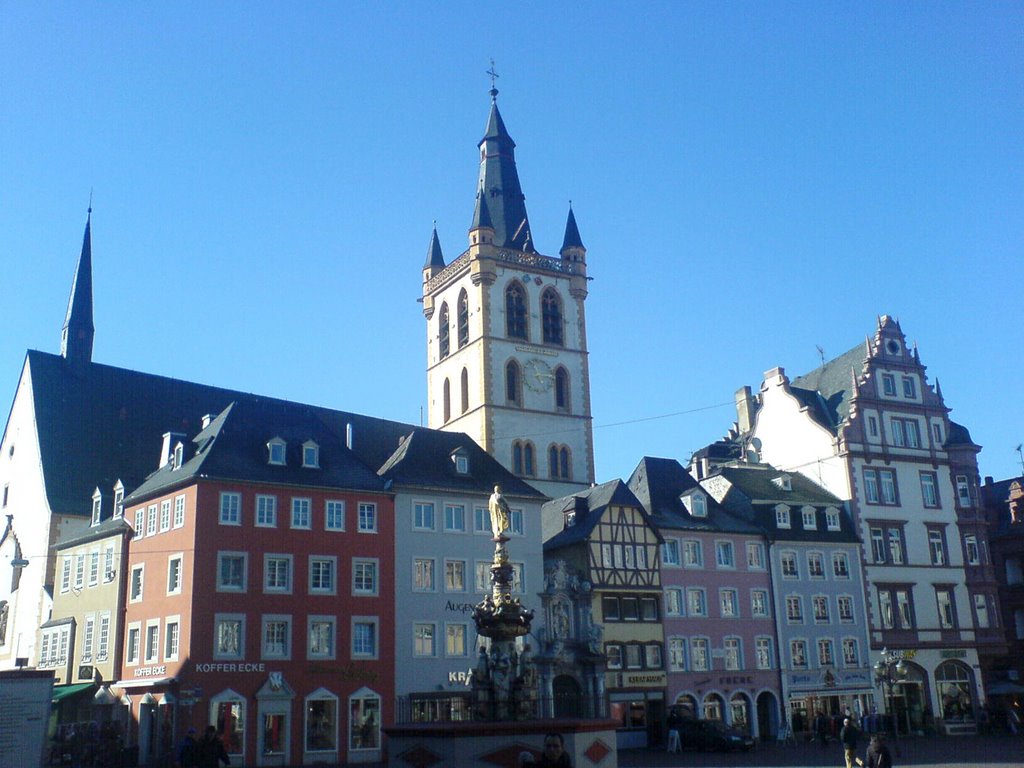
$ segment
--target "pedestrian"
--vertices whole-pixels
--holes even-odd
[[[874,734],[871,738],[866,754],[866,768],[892,768],[892,758],[883,736]]]
[[[853,768],[853,766],[858,760],[856,753],[860,734],[859,730],[852,721],[852,719],[848,717],[844,719],[842,728],[839,735],[841,743],[843,744],[846,768]]]
[[[572,763],[570,758],[564,749],[564,740],[560,733],[549,733],[544,737],[543,748],[543,753],[540,758],[535,764],[543,768],[572,768]]]
[[[219,764],[229,765],[230,761],[222,741],[218,735],[215,726],[211,725],[206,728],[205,732],[198,744],[198,760],[197,765],[201,768],[219,768]]]
[[[822,748],[827,747],[828,735],[828,720],[823,710],[819,710],[816,715],[813,724],[816,737],[821,743]]]
[[[195,728],[189,728],[187,733],[181,742],[177,754],[177,761],[176,765],[182,768],[197,768],[199,761],[198,743],[196,739],[197,732]]]

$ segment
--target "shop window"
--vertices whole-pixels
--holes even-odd
[[[354,750],[380,749],[380,722],[381,700],[378,694],[365,687],[358,691],[349,698],[349,711],[350,715],[349,732],[349,750]]]
[[[306,697],[305,746],[305,752],[332,752],[337,750],[337,724],[338,698],[323,687]]]
[[[210,721],[215,725],[228,755],[244,755],[246,703],[245,697],[230,689],[210,698]]]

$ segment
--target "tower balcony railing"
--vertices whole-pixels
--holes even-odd
[[[498,261],[516,265],[530,269],[541,269],[569,275],[584,274],[584,264],[564,260],[560,258],[545,256],[536,253],[503,248],[499,250],[494,258]],[[426,292],[431,292],[464,270],[468,268],[470,260],[469,250],[466,250],[437,274],[428,280],[426,286]]]

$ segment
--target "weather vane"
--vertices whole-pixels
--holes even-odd
[[[490,60],[491,65],[490,69],[486,71],[486,74],[490,76],[492,85],[491,92],[492,97],[496,96],[498,92],[496,88],[496,80],[499,76],[495,69],[495,64],[493,59]]]

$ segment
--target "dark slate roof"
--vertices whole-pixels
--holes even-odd
[[[751,520],[774,540],[817,542],[825,541],[854,543],[859,541],[855,528],[842,500],[799,473],[784,472],[766,464],[744,464],[719,467],[707,477],[722,476],[733,485],[722,501],[723,505],[732,512]],[[778,528],[774,507],[781,502],[792,507],[790,528]],[[840,514],[840,531],[828,531],[824,511],[826,507],[837,508]],[[816,510],[816,528],[804,530],[800,508],[804,506],[813,506]],[[791,490],[787,492],[771,481],[785,474],[790,477]]]
[[[1024,475],[984,484],[980,487],[982,502],[987,511],[989,520],[993,527],[991,535],[993,539],[1005,537],[1019,538],[1024,536],[1024,524],[1019,523],[1014,524],[1011,519],[1009,499],[1011,485],[1016,482],[1024,486]]]
[[[85,362],[91,360],[94,334],[92,269],[91,262],[91,207],[85,229],[82,248],[71,288],[62,338],[62,356]]]
[[[470,229],[489,228],[493,229],[493,225],[485,195],[481,189],[477,194],[476,203],[474,210],[473,218]]]
[[[524,198],[515,162],[515,143],[508,134],[495,101],[493,100],[485,134],[477,146],[483,150],[477,187],[485,198],[495,235],[494,244],[503,247],[534,251]]]
[[[379,470],[380,477],[391,482],[395,486],[410,486],[445,489],[490,495],[496,485],[500,485],[504,496],[529,498],[539,501],[547,497],[514,475],[464,433],[446,432],[416,427],[402,442],[396,451]],[[464,451],[469,461],[469,472],[465,474],[458,473],[450,457],[458,450]]]
[[[724,477],[751,500],[761,502],[783,503],[791,505],[804,505],[839,506],[844,502],[836,496],[800,473],[779,470],[767,464],[754,464],[747,463],[737,466],[727,466],[719,467],[708,476],[719,475]],[[772,481],[785,474],[790,477],[791,491],[785,491]]]
[[[731,514],[705,492],[707,503],[707,516],[702,518],[690,516],[679,496],[700,487],[698,483],[676,459],[645,457],[638,464],[627,483],[651,518],[656,528],[705,532],[760,533],[759,529]]]
[[[852,380],[851,369],[859,375],[863,367],[866,355],[865,347],[862,343],[805,375],[794,378],[791,382],[793,393],[806,405],[812,408],[819,422],[833,430],[849,416]],[[798,389],[820,394],[820,402],[809,394],[797,393]]]
[[[743,447],[741,443],[735,440],[729,440],[723,439],[710,444],[694,452],[692,459],[707,458],[713,462],[718,462],[742,459],[743,451]]]
[[[560,252],[565,251],[567,248],[574,247],[584,248],[572,207],[570,204],[563,241]]]
[[[262,482],[284,485],[384,492],[386,483],[345,444],[345,423],[332,418],[331,412],[288,401],[247,399],[233,402],[194,437],[181,467],[177,469],[170,463],[154,472],[126,500],[126,504],[198,478]],[[267,442],[276,437],[286,441],[286,460],[284,465],[269,464]],[[314,441],[319,449],[319,465],[315,468],[302,466],[303,443]]]
[[[619,478],[580,492],[547,502],[542,509],[542,516],[559,515],[575,507],[576,513],[574,525],[563,529],[544,543],[544,551],[551,551],[586,541],[608,506],[629,506],[639,508],[646,518],[646,513],[639,500]]]
[[[66,514],[91,515],[91,497],[96,486],[108,497],[115,482],[121,478],[127,491],[138,487],[157,467],[163,433],[176,432],[191,436],[199,432],[202,415],[222,413],[231,403],[259,405],[264,402],[270,410],[279,408],[304,414],[308,422],[319,418],[335,435],[344,435],[347,423],[353,425],[353,451],[367,467],[381,467],[399,445],[399,438],[415,429],[412,425],[317,407],[99,364],[74,365],[59,356],[30,350],[26,358],[32,380],[35,412],[47,497],[52,509]]]
[[[433,229],[432,235],[425,264],[425,267],[444,267],[445,263],[436,228],[436,225]]]
[[[90,527],[78,535],[66,540],[61,540],[53,547],[59,551],[81,544],[106,538],[119,533],[123,535],[133,530],[126,520],[119,517],[107,519],[95,526]]]
[[[965,445],[975,445],[967,427],[952,421],[949,421],[949,432],[944,446]]]

